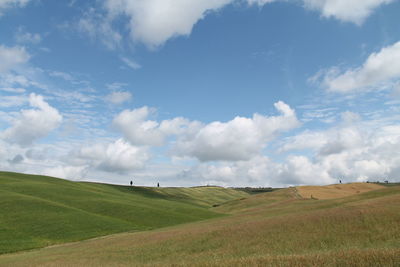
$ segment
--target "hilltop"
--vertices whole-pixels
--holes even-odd
[[[296,187],[299,194],[304,198],[326,199],[330,199],[346,197],[354,195],[384,188],[384,186],[382,185],[371,183],[350,183],[348,184],[337,184],[325,186],[302,186]]]

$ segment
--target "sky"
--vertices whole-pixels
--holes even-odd
[[[400,1],[396,0],[63,0],[0,0],[0,170],[47,175],[78,181],[88,181],[127,185],[132,180],[135,185],[188,186],[202,185],[272,187],[299,185],[321,185],[341,182],[400,181]]]

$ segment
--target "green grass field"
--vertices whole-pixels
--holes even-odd
[[[217,217],[221,215],[208,209],[214,204],[224,202],[248,195],[244,193],[230,189],[205,187],[201,188],[150,188],[119,186],[103,184],[75,182],[48,177],[14,173],[0,172],[0,254],[10,252],[47,246],[54,244],[81,240],[120,232],[133,231],[141,231]]]
[[[298,193],[296,188],[289,188],[253,195],[241,196],[235,200],[225,200],[222,205],[208,209],[204,207],[212,205],[193,198],[183,204],[201,210],[202,220],[145,231],[122,233],[95,239],[55,246],[31,251],[0,255],[0,266],[400,266],[400,186],[392,186],[343,198],[319,200],[302,198]],[[161,192],[142,188],[137,191],[144,195],[151,194],[157,201],[160,193],[164,198],[173,195],[172,191]],[[174,204],[176,199],[188,199],[190,195],[187,190],[183,190],[182,195],[172,197]],[[218,214],[230,214],[227,216],[218,216]],[[124,187],[117,190],[130,190]],[[94,185],[103,189],[103,185]],[[193,203],[199,203],[196,207]]]

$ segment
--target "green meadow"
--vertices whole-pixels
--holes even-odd
[[[111,185],[94,183],[74,182],[50,177],[0,172],[0,254],[41,247],[62,243],[81,240],[120,232],[148,230],[168,226],[218,217],[222,215],[208,209],[213,204],[222,203],[248,194],[236,190],[213,187],[185,188],[170,188],[160,189]]]
[[[1,214],[2,237],[9,241],[8,245],[2,241],[3,253],[0,257],[0,266],[400,266],[400,186],[383,187],[375,190],[346,197],[333,199],[314,199],[302,197],[296,188],[288,188],[252,195],[231,189],[201,187],[197,188],[134,188],[84,183],[75,183],[52,178],[1,173],[1,204],[7,209]],[[4,253],[29,248],[26,244],[33,243],[35,247],[83,239],[87,240],[16,253]],[[140,218],[126,210],[128,206],[137,213],[143,208]],[[110,233],[118,233],[100,238],[87,239],[96,236],[102,236]],[[26,189],[24,178],[31,183]],[[35,207],[25,204],[34,201]],[[14,244],[16,248],[6,250]]]

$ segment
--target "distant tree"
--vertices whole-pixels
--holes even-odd
[[[130,181],[130,186],[134,185],[133,184],[133,181]]]
[[[157,187],[160,187],[159,183],[157,183]]]

